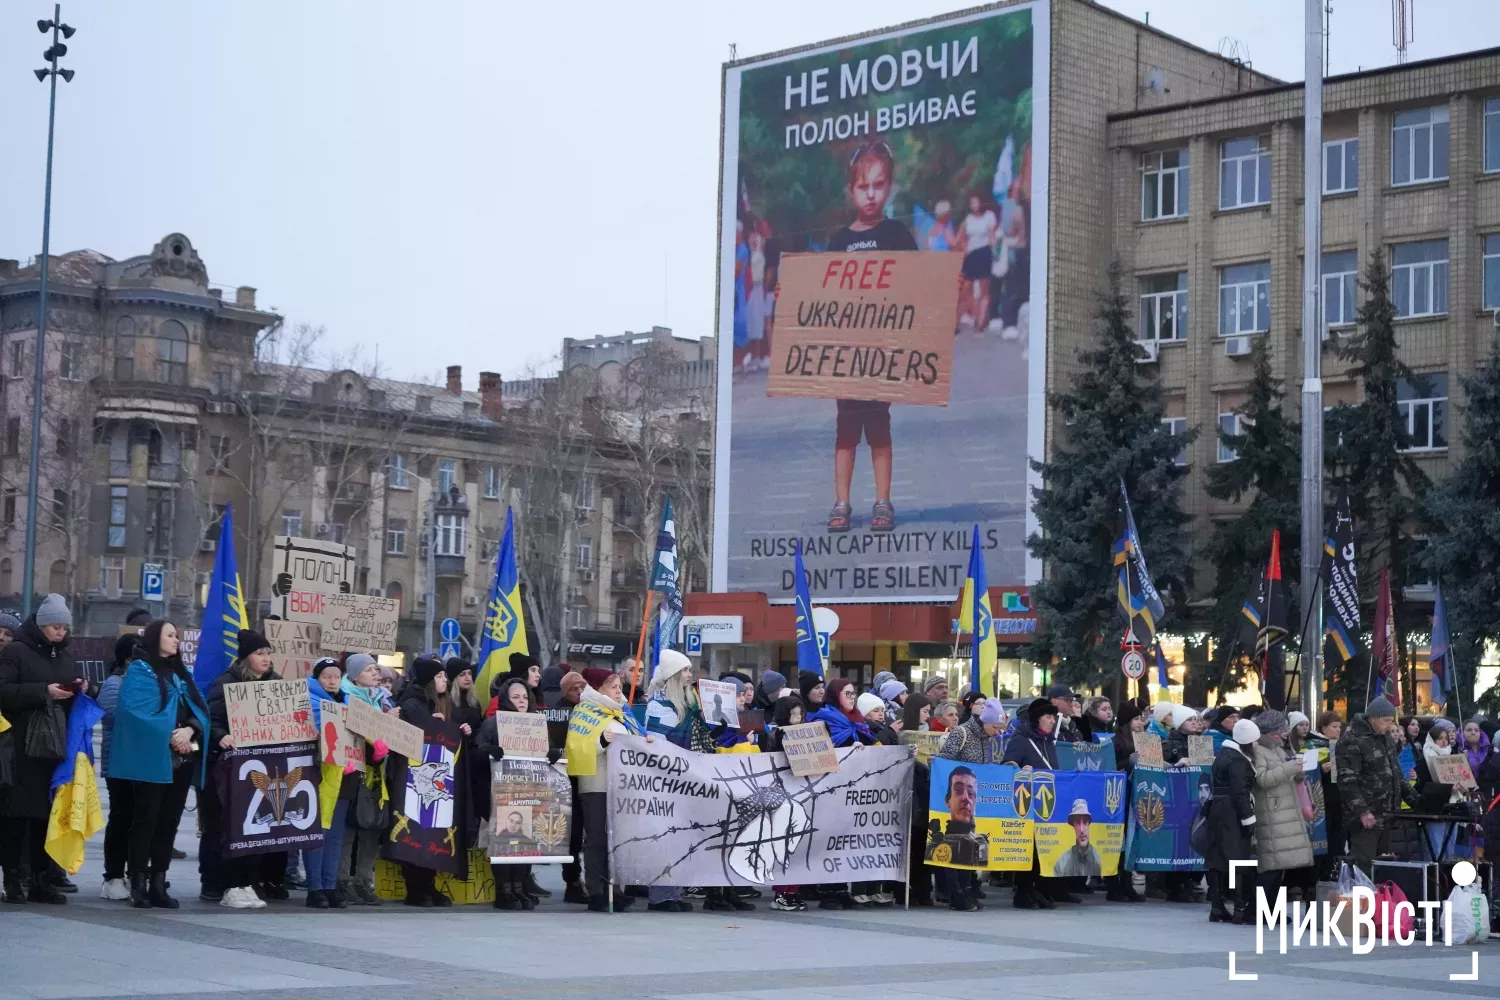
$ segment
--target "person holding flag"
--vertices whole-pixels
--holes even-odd
[[[1279,529],[1273,529],[1270,554],[1265,572],[1257,581],[1251,595],[1244,603],[1241,610],[1247,632],[1244,643],[1253,650],[1258,664],[1261,692],[1268,706],[1279,711],[1285,711],[1284,649],[1283,644],[1288,632],[1280,562]]]
[[[988,699],[996,694],[996,668],[998,653],[988,589],[985,561],[980,542],[979,525],[973,527],[968,572],[961,600],[959,630],[973,634],[970,674],[970,690],[982,692]]]
[[[509,671],[512,654],[530,655],[523,617],[515,550],[515,531],[513,511],[507,509],[505,528],[497,555],[495,573],[487,600],[485,616],[481,629],[477,663],[479,674],[474,687],[487,696],[496,678]]]
[[[250,628],[235,554],[232,504],[227,504],[222,518],[214,565],[202,616],[202,629],[192,678],[202,692],[235,661],[238,649],[238,637],[241,630]]]

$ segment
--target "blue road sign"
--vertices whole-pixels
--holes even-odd
[[[442,620],[440,627],[440,635],[442,640],[446,643],[456,643],[460,636],[460,625],[457,619],[449,617]]]
[[[445,662],[450,658],[461,656],[460,645],[457,641],[445,641],[439,646],[438,658]]]
[[[701,654],[703,649],[702,632],[700,627],[688,627],[685,631],[685,652],[689,654]]]
[[[152,602],[160,602],[164,600],[164,568],[159,564],[144,563],[142,567],[141,590],[141,597],[143,601]]]

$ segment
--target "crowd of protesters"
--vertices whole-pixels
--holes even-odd
[[[1347,723],[1331,710],[1311,721],[1299,712],[1223,705],[1203,712],[1164,701],[1152,706],[1081,697],[1060,683],[1010,716],[1003,702],[972,691],[953,700],[946,678],[932,675],[917,692],[886,670],[862,693],[852,680],[801,672],[794,687],[782,672],[730,673],[741,710],[757,709],[766,729],[748,732],[705,721],[689,657],[665,649],[645,690],[644,723],[631,709],[622,674],[600,666],[546,668],[522,654],[482,693],[471,662],[418,658],[400,675],[364,653],[317,660],[307,681],[314,723],[325,705],[357,700],[419,726],[434,717],[451,721],[481,758],[502,759],[496,716],[499,712],[545,713],[553,763],[563,755],[572,711],[584,701],[605,715],[590,750],[567,761],[575,806],[562,901],[600,912],[626,911],[643,895],[650,911],[723,910],[752,910],[762,893],[755,889],[612,886],[608,860],[608,744],[625,732],[701,754],[776,751],[784,728],[805,721],[824,722],[835,746],[896,745],[903,731],[945,732],[938,755],[967,763],[1057,769],[1057,743],[1113,742],[1121,771],[1139,767],[1138,738],[1148,731],[1160,737],[1166,765],[1186,764],[1193,735],[1212,738],[1211,796],[1203,805],[1206,892],[1199,872],[1148,874],[1145,893],[1185,904],[1207,897],[1211,922],[1253,923],[1253,885],[1309,901],[1343,858],[1368,871],[1374,860],[1400,850],[1394,816],[1434,782],[1433,758],[1465,754],[1481,790],[1471,801],[1456,789],[1444,805],[1471,810],[1486,834],[1500,842],[1500,754],[1492,749],[1496,726],[1487,720],[1399,719],[1395,706],[1379,696]],[[240,632],[234,663],[201,692],[182,661],[177,627],[141,613],[130,621],[142,631],[119,638],[109,673],[95,693],[104,714],[99,772],[109,789],[101,897],[141,908],[177,908],[168,877],[189,796],[197,800],[199,899],[234,909],[260,908],[304,889],[308,908],[379,906],[374,870],[392,819],[383,742],[366,747],[366,769],[325,776],[320,808],[325,837],[316,850],[232,858],[222,849],[225,823],[213,764],[232,747],[224,685],[276,679],[267,639],[251,629]],[[61,903],[77,888],[44,850],[54,771],[59,762],[46,735],[87,685],[67,646],[72,617],[63,598],[53,594],[25,622],[0,612],[0,859],[5,903]],[[772,887],[770,908],[779,911],[945,905],[962,912],[981,909],[989,888],[1009,884],[1016,909],[1051,909],[1100,890],[1109,902],[1138,903],[1144,899],[1122,857],[1118,874],[1103,878],[1047,878],[1038,870],[981,874],[923,864],[922,842],[928,819],[928,767],[919,761],[915,768],[909,881]],[[493,865],[495,909],[532,910],[547,895],[529,865]],[[1306,753],[1317,753],[1328,837],[1327,854],[1315,856],[1305,816]],[[402,865],[407,905],[452,906],[426,869]],[[469,832],[476,848],[487,847],[488,768],[474,768],[473,798],[481,821]],[[1257,875],[1228,887],[1230,863],[1256,860]]]

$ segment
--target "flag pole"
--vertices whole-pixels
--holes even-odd
[[[648,576],[648,587],[646,591],[638,640],[635,668],[632,673],[629,697],[626,706],[627,710],[633,705],[643,665],[647,658],[647,654],[644,645],[653,592],[649,586],[649,573]]]

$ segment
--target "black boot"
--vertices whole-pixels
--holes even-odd
[[[180,903],[168,894],[165,872],[153,872],[149,877],[148,895],[149,901],[152,906],[157,908],[176,909],[180,908]]]
[[[25,884],[18,874],[6,871],[4,877],[4,896],[3,901],[8,904],[18,905],[27,903]]]
[[[323,890],[323,894],[330,909],[342,909],[348,907],[347,896],[336,889]]]
[[[148,909],[152,906],[147,893],[147,875],[143,872],[131,872],[128,877],[130,897],[130,901],[133,908]]]
[[[531,896],[538,899],[543,898],[550,897],[552,892],[540,886],[535,877],[534,873],[528,872],[525,876],[522,890],[524,894]]]
[[[514,911],[521,908],[520,901],[515,894],[513,885],[508,881],[508,874],[505,870],[505,866],[491,865],[495,883],[495,897],[493,903],[494,908],[498,910]]]
[[[582,904],[587,904],[589,901],[589,897],[581,882],[567,882],[563,899],[565,903]]]
[[[52,884],[50,877],[45,873],[40,873],[32,876],[29,882],[27,897],[28,902],[48,904],[64,904],[68,901],[66,895]]]

